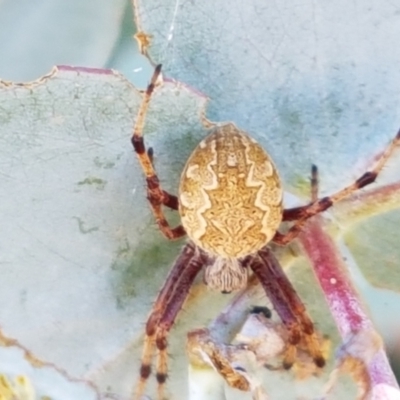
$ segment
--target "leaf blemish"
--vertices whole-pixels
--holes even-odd
[[[88,177],[83,180],[76,183],[80,186],[85,185],[96,185],[98,190],[102,190],[104,189],[106,184],[108,182],[100,178],[94,177]]]
[[[75,216],[71,218],[75,219],[78,223],[79,231],[84,234],[85,234],[97,231],[99,230],[99,227],[85,228],[85,222],[80,218]]]

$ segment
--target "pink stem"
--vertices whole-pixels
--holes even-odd
[[[367,315],[357,292],[353,286],[339,252],[331,238],[325,232],[322,227],[320,218],[314,218],[304,229],[299,239],[314,269],[315,273],[323,291],[329,307],[345,346],[349,339],[362,331],[374,333],[373,323]],[[371,358],[371,349],[361,347],[355,349],[351,354],[364,362],[369,378],[372,391],[374,391],[374,386],[380,384],[386,384],[398,389],[397,382],[388,362],[387,355],[380,346]]]

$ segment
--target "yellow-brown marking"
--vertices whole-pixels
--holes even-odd
[[[180,211],[182,223],[189,237],[200,247],[214,255],[229,258],[239,258],[258,251],[272,239],[282,219],[282,192],[281,183],[275,167],[269,156],[256,141],[231,123],[217,128],[196,147],[183,170],[179,191]]]

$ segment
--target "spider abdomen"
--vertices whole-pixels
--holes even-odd
[[[242,257],[257,251],[267,244],[273,237],[282,219],[282,193],[281,183],[274,164],[263,148],[252,138],[232,124],[229,124],[216,128],[197,146],[189,158],[182,173],[179,191],[180,212],[183,226],[194,243],[208,252],[217,256],[232,258]]]

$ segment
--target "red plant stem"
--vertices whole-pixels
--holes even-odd
[[[372,325],[362,306],[357,293],[351,283],[349,276],[333,241],[323,230],[321,224],[314,220],[307,225],[299,237],[303,247],[313,266],[315,272],[330,308],[342,338],[344,338],[351,333]]]
[[[329,307],[345,346],[352,337],[363,331],[370,332],[371,336],[375,331],[372,322],[366,313],[358,294],[352,284],[340,254],[333,241],[325,232],[322,227],[320,218],[316,218],[307,224],[299,238],[305,252],[310,260],[317,278],[323,291]],[[391,369],[385,352],[381,346],[371,355],[371,349],[360,347],[359,355],[356,348],[351,354],[364,362],[367,370],[372,388],[378,384],[385,384],[398,388],[395,377]]]

